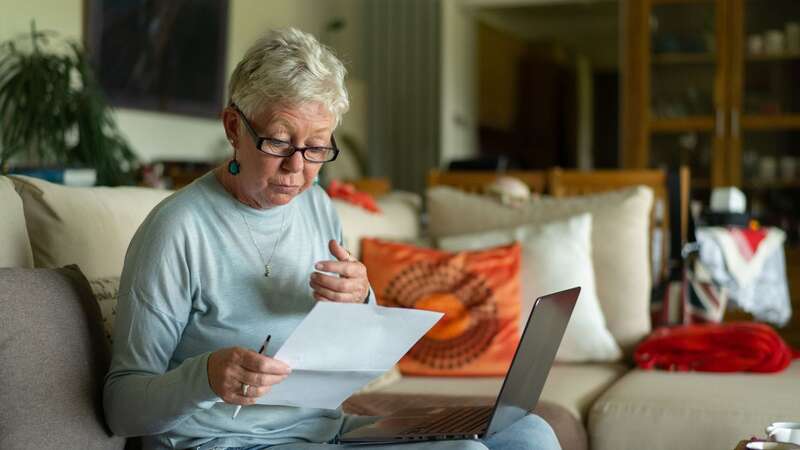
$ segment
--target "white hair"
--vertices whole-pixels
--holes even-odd
[[[344,84],[346,70],[344,66],[331,50],[319,43],[313,35],[293,28],[270,31],[251,46],[232,74],[229,85],[229,98],[246,116],[251,117],[276,104],[293,105],[311,101],[321,102],[335,117],[337,126],[340,123],[342,116],[349,108],[348,94]]]

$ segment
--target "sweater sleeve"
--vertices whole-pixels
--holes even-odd
[[[106,378],[104,393],[104,406],[108,423],[114,433],[121,436],[135,436],[156,434],[170,430],[183,420],[200,410],[211,408],[219,399],[209,386],[207,370],[208,353],[189,358],[177,367],[167,371],[170,358],[182,334],[183,324],[162,311],[158,310],[146,300],[132,293],[120,297],[114,333],[114,354],[111,368]]]
[[[105,380],[104,393],[104,406],[107,420],[113,432],[121,436],[136,436],[162,433],[171,429],[199,410],[211,408],[218,399],[209,385],[207,367],[209,353],[193,355],[175,365],[173,355],[180,342],[192,311],[193,299],[198,296],[199,288],[195,268],[191,257],[196,254],[195,243],[200,240],[191,227],[191,221],[182,209],[172,209],[170,214],[163,214],[158,206],[140,227],[132,240],[127,253],[120,283],[120,291],[113,333],[113,349],[111,366]]]

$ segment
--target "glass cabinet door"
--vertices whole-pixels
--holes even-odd
[[[650,77],[649,166],[654,168],[689,166],[692,173],[692,186],[709,189],[713,178],[721,178],[721,173],[713,175],[724,136],[723,92],[725,80],[724,66],[725,62],[724,51],[724,2],[711,0],[684,1],[652,0],[650,11],[650,44],[649,67]]]
[[[748,197],[751,214],[765,224],[779,226],[787,232],[790,246],[800,244],[800,154],[800,0],[733,0],[735,44],[733,55],[733,71],[731,118],[731,149],[732,163],[729,169],[731,184],[741,186]]]

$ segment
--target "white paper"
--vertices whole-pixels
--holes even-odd
[[[273,386],[267,394],[258,399],[258,404],[334,409],[356,391],[391,368],[444,314],[436,312],[401,308],[389,308],[371,305],[318,302],[273,357],[288,364],[293,372],[282,382]]]

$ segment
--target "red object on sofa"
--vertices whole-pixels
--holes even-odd
[[[642,369],[658,369],[676,371],[731,372],[758,372],[763,373],[778,372],[788,367],[792,359],[800,356],[797,352],[793,352],[777,333],[766,324],[742,322],[741,323],[692,325],[658,329],[637,347],[634,356],[636,364]]]
[[[329,184],[326,190],[329,196],[333,199],[339,199],[361,207],[373,213],[381,213],[381,211],[373,197],[367,193],[356,190],[355,186],[351,184],[339,182],[338,180],[332,180]]]

